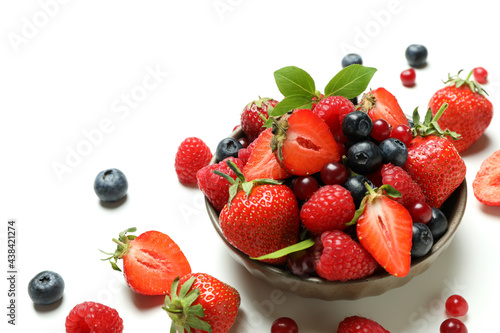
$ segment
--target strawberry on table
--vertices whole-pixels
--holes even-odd
[[[461,71],[455,76],[450,76],[446,82],[447,86],[437,91],[431,98],[429,102],[429,106],[434,116],[438,111],[443,103],[447,103],[448,107],[441,117],[439,118],[438,123],[441,127],[456,132],[462,136],[461,140],[453,140],[452,142],[460,154],[466,150],[481,137],[490,123],[493,116],[493,108],[492,104],[485,96],[486,93],[478,83],[469,79],[473,72],[472,70],[465,80],[459,77]]]
[[[128,285],[134,292],[145,295],[164,295],[168,293],[170,285],[177,276],[187,274],[191,272],[191,268],[187,259],[177,244],[167,235],[158,231],[147,231],[138,236],[131,235],[127,235],[127,233],[136,231],[136,228],[129,228],[119,234],[119,239],[112,239],[117,245],[117,250],[113,253],[105,253],[112,256],[103,260],[109,260],[114,270],[122,271],[117,264],[118,259],[123,259],[123,273]]]
[[[472,183],[473,192],[476,198],[483,204],[491,206],[500,206],[500,149],[484,160]]]
[[[377,119],[384,119],[394,128],[401,124],[408,125],[408,121],[395,96],[386,89],[381,87],[364,94],[363,95],[360,104],[360,110],[366,112],[374,122]]]
[[[250,142],[256,139],[263,130],[265,130],[264,124],[266,119],[268,118],[268,110],[272,108],[278,104],[278,101],[270,98],[258,98],[260,99],[251,102],[246,105],[241,114],[241,128],[246,135]]]

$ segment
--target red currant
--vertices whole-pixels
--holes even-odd
[[[468,304],[467,302],[462,296],[458,295],[451,295],[446,301],[445,305],[447,313],[451,316],[456,317],[464,316],[468,311]]]
[[[293,184],[293,191],[296,197],[300,200],[304,201],[310,198],[313,194],[313,193],[319,189],[319,185],[316,179],[312,176],[302,176],[297,178]]]
[[[239,139],[238,140],[242,146],[242,148],[247,148],[250,143],[249,139],[246,137],[242,137]]]
[[[465,326],[463,322],[458,319],[454,318],[451,318],[444,320],[440,326],[440,333],[468,333],[467,327]]]
[[[473,69],[474,80],[475,79],[478,83],[482,84],[486,84],[487,83],[487,79],[488,73],[483,67],[477,67]]]
[[[400,124],[393,128],[391,132],[390,137],[401,140],[407,147],[413,139],[413,135],[409,126],[408,125]]]
[[[389,138],[391,131],[391,127],[389,123],[384,119],[379,118],[374,121],[373,122],[373,128],[371,134],[372,137],[376,140],[380,142],[385,140],[385,139]]]
[[[283,317],[276,319],[273,323],[271,327],[271,333],[298,333],[298,327],[295,321],[292,319],[288,317]]]
[[[407,207],[407,208],[411,216],[414,223],[416,223],[420,222],[426,224],[432,219],[432,209],[427,203],[423,202],[416,202]]]
[[[343,164],[336,162],[331,162],[326,164],[325,164],[320,172],[320,176],[322,181],[327,185],[333,185],[337,184],[340,185],[344,184],[348,177],[348,173],[346,168]]]
[[[416,76],[415,70],[412,68],[411,68],[401,72],[400,77],[401,80],[403,85],[407,87],[411,87],[415,86]]]

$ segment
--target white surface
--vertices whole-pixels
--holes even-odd
[[[242,107],[260,95],[281,98],[272,75],[275,70],[292,64],[310,72],[320,91],[339,69],[342,56],[351,50],[361,54],[365,65],[378,68],[370,87],[383,86],[395,94],[407,114],[417,106],[423,112],[432,93],[441,87],[447,74],[483,65],[489,72],[490,83],[485,86],[495,106],[500,98],[497,33],[498,20],[493,1],[454,2],[450,1],[255,1],[235,0],[181,1],[76,1],[36,0],[0,2],[0,92],[1,179],[0,186],[0,267],[7,272],[7,219],[17,219],[18,235],[17,326],[7,325],[7,278],[0,278],[1,330],[9,332],[64,332],[64,319],[74,305],[91,299],[116,308],[125,322],[125,332],[137,332],[146,327],[149,332],[167,332],[171,321],[161,309],[162,297],[141,297],[130,292],[119,272],[112,271],[97,249],[114,250],[111,239],[127,228],[135,225],[140,233],[154,228],[170,235],[184,251],[195,271],[207,272],[236,287],[242,295],[242,307],[232,332],[269,332],[273,319],[288,315],[297,321],[301,332],[333,332],[346,315],[359,314],[376,320],[392,332],[437,332],[444,318],[444,299],[454,292],[465,296],[471,308],[465,320],[470,332],[497,331],[498,267],[499,209],[484,207],[473,197],[471,183],[482,161],[500,147],[500,121],[496,113],[485,135],[465,154],[469,192],[467,212],[452,244],[430,269],[409,284],[380,296],[354,301],[313,301],[275,290],[251,276],[230,257],[211,225],[199,190],[180,186],[173,168],[175,152],[180,142],[188,136],[199,136],[212,148],[237,125]],[[28,282],[36,273],[48,269],[61,273],[67,285],[62,303],[49,310],[34,307],[27,293]],[[128,178],[130,186],[126,203],[113,209],[102,206],[93,191],[93,180],[99,171],[112,167],[120,168]],[[398,74],[408,67],[404,55],[407,45],[421,42],[429,49],[428,67],[417,71],[417,87],[403,88]],[[55,162],[69,167],[60,177],[53,168]],[[70,151],[84,152],[78,160]],[[125,98],[132,95],[129,106]]]

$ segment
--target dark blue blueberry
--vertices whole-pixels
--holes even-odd
[[[350,169],[356,173],[366,175],[374,172],[379,169],[382,165],[383,161],[381,152],[377,145],[370,141],[361,141],[352,145],[349,149],[347,153],[347,158]]]
[[[366,184],[372,188],[375,188],[374,184],[366,177],[362,175],[354,175],[346,180],[346,181],[342,186],[350,192],[354,202],[357,209],[361,202],[366,195],[367,191]]]
[[[94,183],[94,188],[95,192],[101,201],[105,202],[113,202],[117,201],[121,199],[126,195],[128,188],[128,183],[127,179],[122,171],[113,168],[102,171],[96,176]]]
[[[237,158],[238,156],[238,151],[243,148],[242,144],[236,139],[231,137],[229,137],[220,141],[217,147],[216,152],[216,160],[221,161],[228,157],[233,157]]]
[[[428,52],[426,47],[422,45],[418,44],[413,44],[409,46],[408,46],[405,53],[405,56],[408,62],[411,67],[420,68],[424,66],[425,66],[427,60]]]
[[[438,241],[446,232],[448,229],[448,220],[444,213],[440,210],[436,208],[432,207],[432,215],[431,219],[427,224],[433,235],[434,239],[434,241]]]
[[[431,250],[433,243],[433,236],[427,225],[419,222],[417,223],[413,223],[413,232],[412,241],[411,256],[414,258],[418,258],[426,255]]]
[[[38,274],[29,282],[28,287],[28,293],[31,299],[35,304],[40,305],[47,305],[52,304],[56,302],[62,298],[64,291],[65,285],[64,281],[61,276],[57,273],[50,271],[43,271]]]
[[[398,166],[402,166],[406,162],[408,154],[407,148],[405,144],[401,141],[397,139],[393,138],[388,138],[380,143],[378,146],[382,154],[383,162],[384,164],[388,163],[392,163],[394,165]]]
[[[362,65],[362,59],[360,55],[359,54],[351,53],[344,56],[341,63],[343,68],[353,64],[357,64]]]
[[[371,119],[365,112],[359,111],[354,111],[347,114],[344,119],[342,123],[342,130],[345,136],[354,142],[364,140],[369,138],[373,128],[373,123]]]

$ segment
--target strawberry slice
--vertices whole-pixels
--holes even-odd
[[[290,175],[279,163],[271,149],[270,144],[273,135],[270,127],[260,134],[258,138],[251,144],[252,147],[250,156],[242,171],[246,180],[249,181],[257,179],[276,179],[274,180],[284,179],[290,176]]]
[[[384,88],[381,87],[364,94],[360,102],[361,110],[367,113],[373,121],[377,119],[385,119],[393,128],[400,124],[409,125],[407,118],[394,95]]]
[[[318,115],[307,109],[298,109],[288,119],[284,119],[274,124],[278,126],[277,134],[273,138],[272,145],[282,166],[289,172],[294,175],[309,175],[320,171],[323,166],[330,162],[337,162],[340,158],[338,146],[328,125]]]
[[[483,204],[491,206],[500,206],[500,149],[484,160],[481,165],[480,169],[476,175],[472,184],[473,192],[476,198]]]
[[[408,211],[400,204],[383,194],[386,188],[382,187],[376,192],[369,187],[369,194],[365,197],[360,209],[362,212],[357,221],[356,231],[359,240],[361,244],[389,274],[399,277],[403,277],[407,275],[410,269],[411,260],[412,234],[412,219]]]

